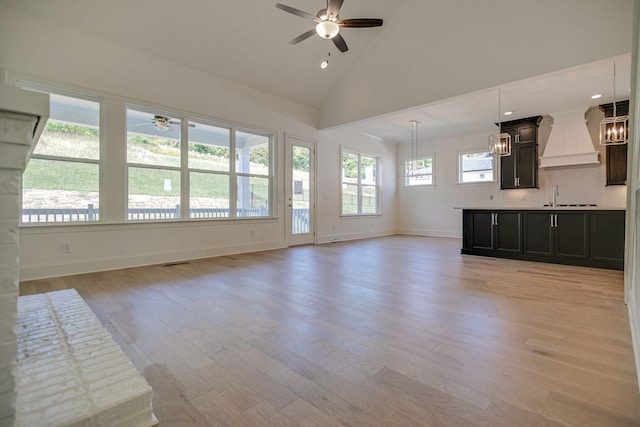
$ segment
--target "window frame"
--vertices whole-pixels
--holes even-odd
[[[339,191],[340,217],[354,217],[377,216],[382,215],[381,204],[381,190],[380,186],[381,180],[381,169],[382,161],[381,156],[364,152],[357,150],[341,147],[340,150],[340,183]],[[343,160],[345,152],[357,156],[357,183],[344,182],[344,162]],[[345,213],[343,201],[344,199],[344,185],[355,185],[357,188],[357,213]],[[375,159],[376,163],[375,180],[375,185],[362,183],[362,157],[367,157]],[[373,186],[375,190],[375,195],[376,205],[374,213],[363,213],[363,187],[371,187]]]
[[[496,156],[491,156],[492,160],[492,180],[486,180],[463,181],[463,157],[464,155],[485,153],[490,154],[489,150],[481,149],[476,150],[459,151],[457,154],[458,167],[457,168],[457,184],[460,185],[486,184],[495,183],[497,182],[498,174],[497,164],[500,163],[496,161]]]
[[[55,216],[53,221],[24,222],[23,210],[24,206],[24,180],[22,174],[20,181],[19,201],[20,205],[20,226],[30,227],[47,226],[64,226],[100,224],[105,222],[105,217],[99,211],[104,212],[104,160],[106,156],[105,142],[106,138],[105,126],[106,122],[106,102],[103,98],[76,90],[64,88],[54,84],[45,84],[26,79],[18,78],[15,83],[18,88],[53,95],[57,95],[97,103],[98,107],[98,159],[74,157],[36,153],[34,149],[30,156],[30,160],[39,160],[90,165],[98,165],[98,216],[96,220],[55,221]]]
[[[155,115],[164,115],[176,120],[180,120],[180,166],[167,166],[132,163],[128,162],[128,151],[125,155],[126,185],[125,204],[127,211],[125,218],[126,223],[164,222],[197,221],[251,220],[275,218],[274,188],[275,184],[276,132],[210,120],[132,103],[125,103],[125,116],[128,117],[128,111],[132,110]],[[128,173],[130,167],[175,171],[180,172],[180,217],[159,219],[130,219],[128,211],[129,187],[129,180]],[[229,166],[228,171],[210,170],[189,166],[189,126],[192,123],[229,130]],[[211,175],[227,176],[229,181],[229,203],[227,216],[206,217],[202,216],[191,216],[191,173]],[[260,174],[248,172],[237,172],[236,167],[236,155],[238,151],[236,136],[238,132],[251,134],[267,138],[269,155],[268,168],[268,174]],[[238,181],[240,177],[247,178],[260,178],[268,180],[267,189],[268,199],[266,215],[242,216],[238,215]]]
[[[418,158],[416,158],[415,161],[427,160],[431,160],[431,174],[416,174],[415,177],[427,176],[431,175],[431,183],[410,184],[410,176],[408,172],[409,167],[408,163],[413,161],[414,159],[408,158],[404,160],[404,166],[403,168],[404,172],[403,176],[404,180],[403,186],[406,188],[435,187],[436,183],[435,176],[436,178],[436,164],[435,153],[430,155],[424,155]]]

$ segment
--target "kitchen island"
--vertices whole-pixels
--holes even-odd
[[[570,205],[572,206],[512,208],[463,208],[463,232],[462,254],[476,255],[612,269],[624,270],[625,210],[620,208]]]

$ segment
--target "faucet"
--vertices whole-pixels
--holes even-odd
[[[557,207],[557,199],[559,194],[558,187],[556,184],[553,188],[552,199],[552,207],[555,208]]]

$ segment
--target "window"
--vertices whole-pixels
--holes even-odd
[[[341,173],[342,189],[341,194],[342,204],[341,215],[354,215],[379,214],[378,192],[379,158],[375,157],[343,150],[342,153],[342,164]]]
[[[136,110],[128,108],[127,113],[127,163],[128,185],[128,220],[153,220],[180,219],[181,191],[181,120],[172,119],[164,116]]]
[[[272,153],[273,135],[266,133],[242,130],[196,121],[180,119],[129,108],[127,112],[128,131],[127,150],[128,174],[128,219],[133,220],[164,220],[179,219],[184,215],[191,219],[220,218],[263,217],[271,215],[271,197],[273,181]],[[185,137],[183,127],[187,127],[186,144],[181,143]],[[183,211],[182,203],[189,206]]]
[[[98,101],[83,97],[57,93],[23,83],[22,88],[47,92],[50,96],[50,117],[35,149],[22,178],[22,213],[21,220],[22,224],[74,222],[90,222],[99,220],[100,146],[100,105]]]
[[[494,182],[494,156],[488,151],[478,151],[476,152],[467,152],[459,154],[459,177],[458,182],[461,183],[486,182]]]
[[[433,157],[426,157],[421,159],[411,160],[405,160],[405,186],[434,185],[433,176]]]

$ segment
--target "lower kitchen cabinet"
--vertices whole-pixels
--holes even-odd
[[[589,235],[588,220],[589,212],[585,211],[529,211],[524,213],[524,237],[525,245],[523,253],[534,256],[549,256],[560,258],[587,260],[589,255],[588,249]]]
[[[463,247],[460,253],[536,261],[622,270],[624,262],[625,210],[564,210],[560,209],[538,210],[512,210],[464,209],[463,214]]]
[[[625,211],[592,211],[591,216],[590,232],[591,238],[590,246],[591,260],[593,264],[614,265],[619,269],[623,269],[624,263]]]
[[[518,211],[503,211],[479,210],[469,211],[465,210],[463,222],[464,235],[468,237],[465,240],[464,247],[471,251],[479,254],[490,255],[494,253],[522,253],[522,241],[520,232],[522,225],[522,212]]]

